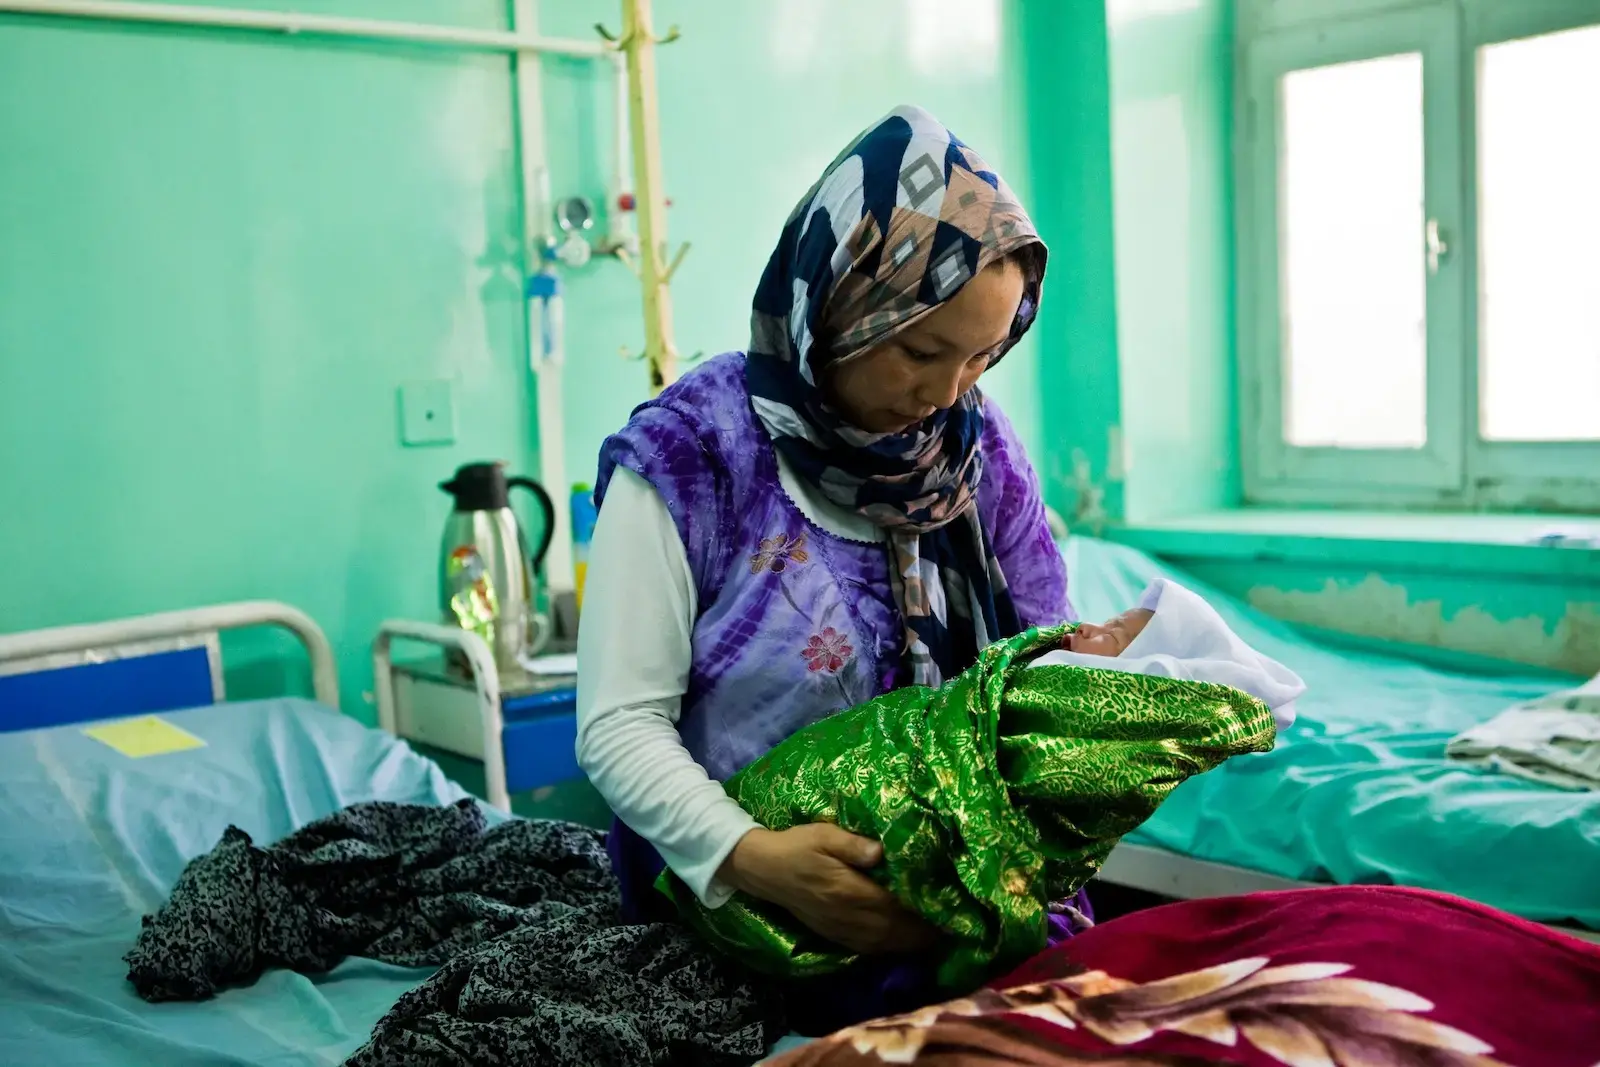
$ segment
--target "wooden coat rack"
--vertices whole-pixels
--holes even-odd
[[[656,45],[673,42],[680,35],[674,26],[664,38],[655,37],[651,20],[651,0],[622,0],[623,28],[620,36],[611,35],[602,25],[595,29],[625,56],[628,79],[631,148],[640,241],[638,263],[629,263],[641,281],[645,331],[645,359],[649,375],[652,397],[677,379],[678,354],[671,335],[673,325],[669,283],[689,248],[685,242],[668,261],[666,253],[667,217],[662,175],[655,52]]]

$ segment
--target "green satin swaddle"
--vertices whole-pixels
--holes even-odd
[[[1262,701],[1227,686],[1071,666],[1026,667],[1031,658],[1057,648],[1073,625],[1031,630],[986,648],[973,667],[936,689],[905,687],[830,717],[795,734],[725,783],[726,791],[762,825],[774,830],[825,821],[882,843],[885,860],[872,876],[944,934],[937,978],[946,989],[968,989],[1045,948],[1049,902],[1069,898],[1093,876],[1119,839],[1148,818],[1179,783],[1237,754],[1270,750],[1276,737],[1272,714]],[[760,972],[796,978],[838,971],[855,961],[851,953],[816,936],[781,908],[741,893],[718,909],[708,909],[668,870],[656,884],[704,939]]]

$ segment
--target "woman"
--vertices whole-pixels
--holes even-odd
[[[879,861],[879,846],[826,824],[767,832],[725,795],[719,783],[803,726],[902,684],[936,684],[968,667],[984,645],[1033,625],[1070,619],[1064,566],[1049,534],[1037,480],[1006,418],[974,386],[1034,322],[1046,249],[1014,195],[975,153],[919,108],[900,108],[863,134],[831,165],[789,218],[756,292],[750,351],[710,360],[641,409],[601,450],[595,530],[580,643],[578,759],[619,818],[610,846],[631,918],[654,918],[665,904],[651,889],[664,863],[711,907],[741,890],[786,908],[815,932],[858,952],[889,957],[917,949],[929,934],[864,873]]]

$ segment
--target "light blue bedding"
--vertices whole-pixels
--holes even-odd
[[[187,860],[211,848],[230,822],[266,843],[341,807],[367,799],[446,804],[464,795],[435,765],[389,737],[306,701],[280,700],[205,708],[163,716],[209,743],[203,748],[132,760],[71,727],[0,735],[0,1064],[74,1065],[337,1064],[362,1042],[385,1010],[427,973],[356,959],[314,979],[279,970],[203,1004],[145,1004],[125,981],[121,957],[137,936],[140,915],[156,909]],[[1138,553],[1102,542],[1074,539],[1067,551],[1075,604],[1087,619],[1125,610],[1154,577],[1172,577],[1207,597],[1245,640],[1299,672],[1310,686],[1297,723],[1272,754],[1241,758],[1186,783],[1130,841],[1293,878],[1347,882],[1391,882],[1448,890],[1540,921],[1573,918],[1600,929],[1600,794],[1563,792],[1443,761],[1447,738],[1516,701],[1560,686],[1551,676],[1482,676],[1436,670],[1400,659],[1330,649]]]
[[[1539,921],[1575,920],[1600,929],[1600,792],[1566,792],[1444,760],[1447,739],[1523,699],[1570,685],[1555,676],[1512,672],[1491,676],[1437,670],[1406,660],[1328,647],[1131,549],[1077,537],[1067,545],[1073,603],[1085,619],[1102,619],[1132,606],[1147,583],[1157,577],[1171,577],[1206,597],[1245,641],[1300,673],[1310,690],[1298,704],[1299,718],[1270,754],[1240,758],[1185,783],[1130,840],[1199,858],[1292,878],[1343,883],[1393,883],[1448,891]]]
[[[126,981],[121,958],[137,937],[140,915],[157,909],[188,859],[210,849],[231,822],[265,844],[348,804],[366,800],[448,804],[464,794],[437,767],[386,735],[304,700],[281,700],[218,706],[162,716],[209,743],[206,747],[133,760],[82,734],[78,726],[0,735],[0,1064],[96,1067],[100,1065],[337,1064],[365,1040],[379,1016],[428,972],[355,959],[316,979],[279,970],[203,1004],[145,1004]]]

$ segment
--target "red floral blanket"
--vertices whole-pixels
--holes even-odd
[[[1041,955],[987,991],[907,1016],[863,1024],[779,1057],[776,1067],[875,1067],[886,1064],[962,1067],[1017,1065],[1328,1067],[1600,1067],[1600,948],[1464,900],[1425,891],[1386,887],[1340,887],[1183,902],[1118,918]]]

